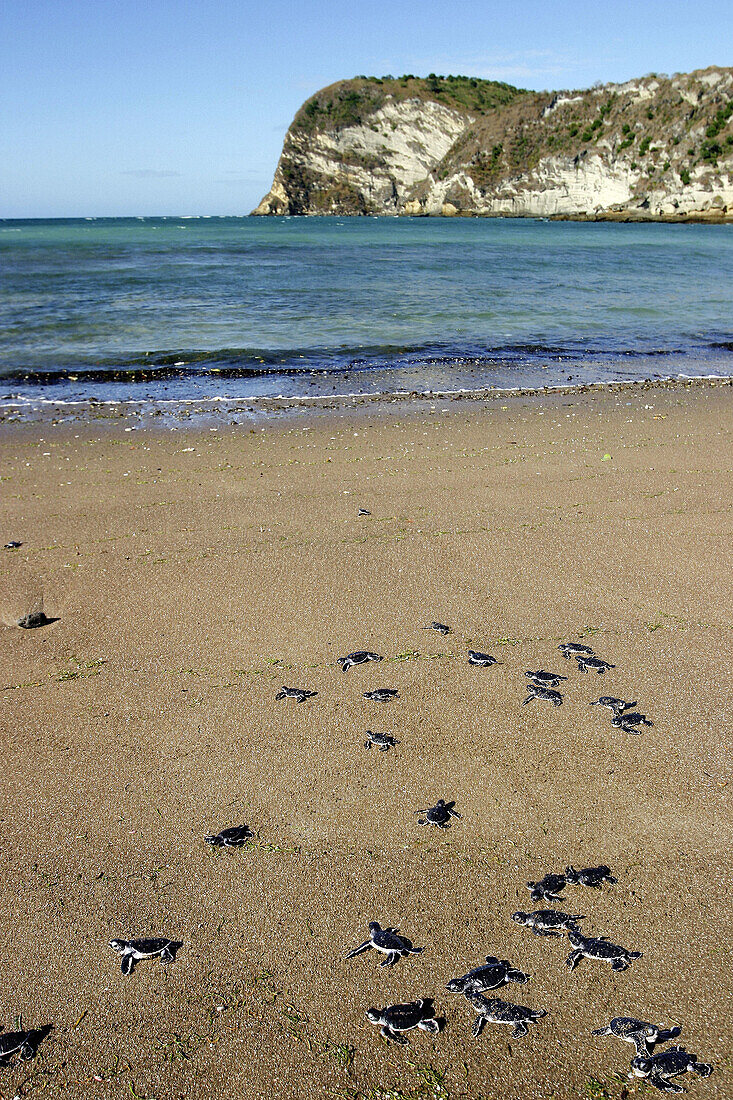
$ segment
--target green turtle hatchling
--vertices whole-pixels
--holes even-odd
[[[456,801],[451,801],[447,802],[440,798],[433,807],[427,809],[415,811],[416,814],[420,813],[425,814],[425,818],[418,820],[418,826],[433,825],[442,829],[447,829],[451,827],[452,823],[450,819],[452,817],[461,820],[461,815],[454,809]]]
[[[614,885],[619,881],[612,875],[609,867],[605,865],[593,866],[578,870],[571,866],[566,867],[565,876],[566,884],[575,886],[581,885],[599,890],[604,882]]]
[[[575,657],[579,672],[585,673],[589,670],[593,671],[602,676],[608,670],[614,669],[616,666],[594,656],[583,656],[575,654]]]
[[[630,966],[631,961],[642,957],[642,952],[632,952],[608,941],[607,937],[585,937],[576,929],[568,929],[568,938],[574,949],[567,958],[566,962],[568,967],[573,970],[583,958],[594,959],[609,962],[613,970],[618,971],[626,970]]]
[[[527,887],[531,892],[531,900],[534,902],[539,902],[543,900],[554,902],[563,900],[559,893],[564,889],[566,882],[566,878],[564,874],[560,873],[548,873],[541,880],[534,882],[527,882]]]
[[[379,1009],[370,1007],[366,1012],[366,1017],[371,1023],[380,1026],[380,1034],[386,1039],[403,1045],[409,1042],[403,1033],[416,1028],[437,1034],[441,1029],[441,1022],[434,1014],[432,997],[411,1002],[392,1005]]]
[[[279,701],[286,698],[293,699],[300,703],[319,694],[312,690],[283,686],[281,690],[276,694],[275,699]]]
[[[526,705],[532,701],[539,700],[550,702],[555,706],[560,706],[563,702],[562,694],[557,690],[539,685],[535,683],[529,683],[526,688],[527,692],[527,698],[523,701],[523,705]]]
[[[430,629],[434,630],[444,636],[451,633],[451,628],[446,624],[436,621],[429,623],[431,624],[423,629]]]
[[[514,967],[506,960],[501,960],[494,956],[487,956],[484,964],[471,970],[461,977],[451,979],[446,986],[447,991],[454,993],[461,993],[467,996],[471,994],[480,994],[508,983],[526,984],[530,977]]]
[[[562,653],[565,658],[569,660],[575,656],[585,656],[590,657],[594,656],[594,652],[591,648],[578,643],[563,643],[557,647]]]
[[[576,922],[586,918],[582,915],[570,915],[558,910],[539,910],[529,913],[519,911],[512,914],[512,920],[529,928],[537,935],[544,936],[562,935],[565,931],[578,931]]]
[[[387,957],[379,964],[383,967],[392,967],[402,958],[414,953],[421,953],[423,948],[415,948],[410,940],[399,934],[399,929],[392,927],[382,928],[378,922],[373,921],[368,924],[370,935],[368,939],[347,954],[345,958],[350,959],[373,948]]]
[[[381,688],[363,693],[363,697],[370,700],[380,702],[386,702],[399,697],[399,693],[397,689]]]
[[[377,732],[367,729],[366,734],[367,740],[364,747],[371,750],[372,744],[382,752],[386,752],[392,747],[396,746],[399,742],[396,738],[386,733]]]
[[[486,653],[468,649],[468,663],[478,667],[490,667],[498,663],[497,659]]]
[[[478,1016],[473,1026],[472,1033],[474,1037],[479,1037],[486,1023],[499,1023],[513,1026],[512,1037],[517,1038],[528,1033],[530,1023],[547,1015],[546,1010],[534,1010],[528,1007],[507,1002],[497,998],[488,999],[480,994],[466,994]]]
[[[383,657],[371,651],[355,651],[337,659],[337,664],[340,665],[342,672],[347,672],[351,667],[372,661],[378,662],[383,660]]]
[[[681,1028],[666,1029],[635,1018],[623,1017],[612,1018],[607,1026],[593,1030],[591,1034],[598,1036],[611,1035],[635,1045],[636,1055],[649,1056],[652,1052],[652,1048],[657,1042],[676,1037],[680,1032]]]
[[[252,839],[254,835],[247,825],[240,825],[226,828],[217,834],[213,835],[207,835],[203,838],[207,843],[215,847],[240,847],[244,845],[248,839]]]
[[[115,939],[111,940],[109,947],[122,956],[121,969],[125,976],[131,974],[137,962],[146,959],[159,958],[164,964],[174,961],[176,953],[182,943],[163,938],[143,938],[129,940]]]
[[[632,1073],[629,1074],[629,1078],[638,1077],[648,1079],[649,1083],[661,1091],[678,1093],[686,1091],[670,1079],[690,1071],[702,1077],[709,1077],[713,1071],[713,1066],[698,1061],[696,1055],[688,1053],[684,1048],[675,1046],[648,1057],[639,1054],[631,1062]]]
[[[16,1053],[23,1062],[34,1058],[41,1043],[52,1029],[52,1025],[47,1025],[41,1028],[25,1030],[0,1034],[0,1066],[6,1066]]]

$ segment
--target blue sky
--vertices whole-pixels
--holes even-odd
[[[0,217],[86,216],[150,214],[240,214],[249,212],[269,187],[287,126],[301,102],[321,86],[354,75],[457,73],[504,80],[534,89],[586,87],[597,81],[620,81],[652,71],[667,73],[729,63],[730,0],[652,0],[609,4],[496,0],[373,0],[369,3],[256,0],[5,0],[0,17]]]

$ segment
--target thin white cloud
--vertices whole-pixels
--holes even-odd
[[[123,170],[120,174],[134,177],[140,179],[157,179],[181,177],[182,173],[171,170],[145,169],[136,169],[132,170]]]

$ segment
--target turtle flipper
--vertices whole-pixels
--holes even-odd
[[[472,1029],[472,1034],[474,1038],[478,1038],[483,1030],[487,1021],[483,1016],[479,1016],[474,1023]]]
[[[440,1030],[440,1024],[438,1020],[433,1018],[421,1020],[418,1026],[419,1029],[433,1033],[438,1033]]]
[[[354,958],[372,947],[371,940],[367,940],[359,946],[348,953],[345,957],[345,959],[349,959]]]
[[[528,1026],[526,1022],[522,1021],[518,1021],[515,1026],[511,1035],[515,1038],[522,1037],[528,1033]]]
[[[175,960],[175,954],[173,949],[171,945],[167,945],[167,946],[163,948],[160,954],[160,958],[163,963],[169,963]]]
[[[574,970],[581,960],[583,956],[582,950],[575,950],[566,958],[566,963],[570,970]]]
[[[121,963],[121,971],[123,975],[127,976],[131,974],[134,968],[136,960],[131,952],[123,955]]]
[[[20,1048],[19,1055],[20,1059],[25,1061],[33,1059],[36,1053],[36,1049],[30,1040],[27,1038]]]
[[[652,1073],[647,1079],[649,1083],[655,1087],[660,1091],[674,1093],[683,1093],[687,1091],[681,1086],[660,1074]]]

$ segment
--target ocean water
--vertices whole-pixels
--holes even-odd
[[[47,403],[96,401],[162,403],[216,400],[303,399],[337,394],[458,391],[475,389],[554,386],[652,378],[733,374],[733,226],[548,222],[539,220],[343,218],[303,219],[242,217],[0,221],[0,406],[37,409]]]

